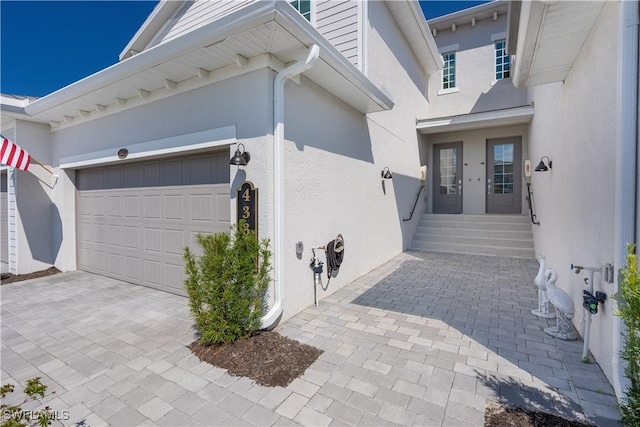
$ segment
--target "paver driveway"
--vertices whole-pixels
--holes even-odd
[[[81,272],[67,273],[1,287],[1,382],[19,384],[37,375],[55,392],[46,403],[57,411],[68,411],[69,418],[56,424],[86,426],[185,425],[420,425],[481,426],[487,399],[541,408],[579,418],[585,414],[599,425],[618,425],[615,396],[598,365],[580,363],[582,341],[566,342],[550,338],[541,330],[550,323],[530,315],[537,302],[532,282],[537,269],[536,261],[515,259],[409,251],[397,257],[278,326],[279,333],[324,349],[323,355],[305,373],[286,388],[267,388],[200,362],[186,347],[194,336],[185,298]]]

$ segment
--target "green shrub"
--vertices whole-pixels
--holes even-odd
[[[619,294],[616,298],[619,306],[618,314],[622,317],[626,329],[623,349],[621,355],[626,362],[625,374],[630,381],[630,385],[626,391],[626,395],[621,406],[622,415],[621,420],[624,426],[640,426],[640,275],[637,257],[634,253],[634,245],[629,244],[627,248],[627,265],[622,271],[622,280],[619,287]]]
[[[2,417],[0,427],[15,427],[36,426],[45,427],[51,424],[51,420],[55,418],[57,413],[47,406],[39,410],[23,410],[22,406],[28,402],[45,397],[48,386],[41,383],[41,377],[36,377],[27,380],[27,384],[24,389],[24,396],[23,401],[16,405],[11,405],[4,403],[8,395],[14,392],[14,384],[5,384],[0,389],[0,399],[4,402],[0,404],[0,410]]]
[[[242,231],[242,222],[231,229],[231,233],[218,233],[211,235],[198,235],[197,240],[203,251],[203,256],[197,257],[186,247],[184,251],[187,278],[184,283],[188,292],[191,314],[201,335],[200,342],[204,345],[227,343],[250,336],[260,328],[260,321],[266,306],[265,295],[270,279],[270,260],[269,240],[259,241],[255,233]]]

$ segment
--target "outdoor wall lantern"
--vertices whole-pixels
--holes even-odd
[[[538,165],[536,166],[535,171],[539,172],[543,171],[547,171],[552,168],[552,162],[549,158],[548,156],[543,156],[540,161]],[[549,166],[545,165],[544,161],[545,157],[547,160],[548,165]]]
[[[384,179],[392,179],[392,174],[389,169],[388,167],[384,167],[382,171],[381,172],[381,177]]]
[[[241,143],[239,143],[234,155],[230,160],[230,165],[245,166],[249,163],[250,159],[250,155],[249,153],[245,151],[245,146]],[[242,146],[242,153],[240,150],[240,146]]]

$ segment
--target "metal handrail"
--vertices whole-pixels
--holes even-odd
[[[424,189],[424,185],[421,185],[421,186],[417,194],[415,202],[409,218],[403,218],[403,222],[409,221],[412,219],[415,209],[417,205],[418,200],[422,190]]]
[[[537,217],[533,210],[532,195],[531,189],[531,185],[528,181],[527,184],[527,188],[528,194],[527,198],[530,215],[532,224],[539,225],[540,225],[540,221],[536,221]]]

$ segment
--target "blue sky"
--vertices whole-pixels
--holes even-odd
[[[0,92],[7,94],[43,96],[116,63],[120,53],[155,6],[158,1],[14,1],[0,0]],[[420,2],[428,19],[480,4],[486,1],[444,1],[426,0]]]

